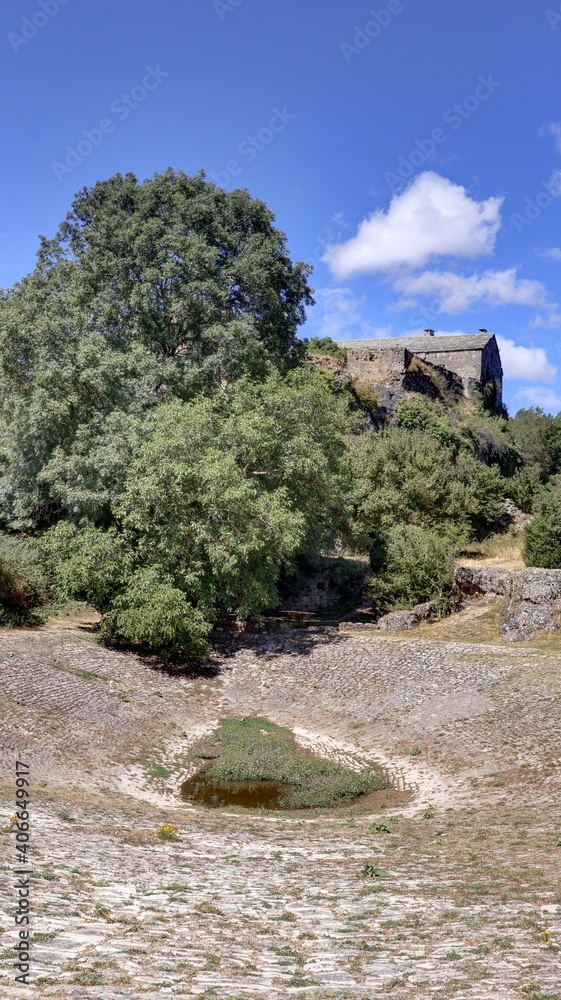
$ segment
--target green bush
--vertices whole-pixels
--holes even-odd
[[[444,538],[429,530],[411,524],[399,524],[377,532],[371,550],[371,563],[374,574],[369,585],[374,609],[377,613],[413,607],[417,604],[436,599],[444,606],[450,592],[453,580],[453,560],[454,552],[449,539]]]
[[[347,350],[339,347],[339,345],[329,337],[314,337],[304,342],[309,353],[318,355],[331,357],[339,359],[343,361],[347,361]]]
[[[407,398],[401,402],[397,415],[396,422],[397,426],[406,430],[419,430],[443,447],[450,448],[456,456],[462,447],[466,447],[458,430],[454,427],[446,410],[440,403],[435,403],[422,396],[417,396],[412,399]]]
[[[543,483],[536,468],[529,466],[524,466],[505,482],[505,489],[508,496],[522,512],[530,513],[533,509],[535,499],[543,491]]]
[[[561,568],[561,484],[557,480],[541,497],[537,503],[537,512],[534,519],[525,527],[523,541],[523,557],[527,565],[548,568]]]
[[[102,621],[100,630],[103,638],[109,642],[135,646],[161,656],[165,663],[176,659],[199,660],[208,654],[207,638],[212,628],[200,612],[191,605],[183,592],[169,583],[162,575],[158,566],[150,566],[136,571],[129,579],[123,592],[115,599],[109,612]]]
[[[43,564],[58,592],[68,597],[86,601],[102,613],[109,607],[115,595],[123,585],[132,567],[132,556],[124,540],[113,527],[105,531],[90,525],[80,528],[67,521],[60,521],[37,541],[36,546]]]
[[[23,540],[0,534],[0,625],[9,626],[38,623],[41,619],[41,608],[48,599],[48,588],[37,555],[29,544]]]

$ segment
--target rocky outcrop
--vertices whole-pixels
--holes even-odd
[[[531,640],[540,632],[556,631],[561,623],[561,569],[543,569],[533,568],[512,574],[512,582],[509,602],[501,614],[500,631],[505,641],[512,642]]]
[[[377,626],[382,631],[400,632],[410,629],[422,622],[435,618],[438,614],[440,606],[438,601],[430,601],[416,606],[408,610],[398,610],[387,614],[378,619]]]
[[[454,593],[459,600],[464,601],[483,595],[490,597],[508,597],[508,602],[501,613],[500,630],[505,642],[531,641],[540,632],[556,631],[561,625],[561,569],[530,568],[520,571],[509,571],[484,567],[470,567],[460,566],[455,571]]]
[[[510,595],[514,573],[505,570],[485,567],[472,567],[460,566],[455,570],[454,589],[454,594],[461,599],[469,598],[483,595],[498,596]]]

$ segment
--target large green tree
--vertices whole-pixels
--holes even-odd
[[[260,381],[276,370],[288,371],[303,354],[295,333],[312,295],[307,284],[308,267],[290,262],[284,235],[275,227],[272,212],[245,190],[225,192],[204,179],[169,170],[140,184],[132,174],[119,175],[80,192],[53,240],[42,239],[35,271],[3,295],[0,304],[0,523],[11,528],[34,529],[64,516],[106,525],[111,519],[111,506],[119,494],[137,441],[147,433],[151,413],[164,402],[214,392],[245,375]]]

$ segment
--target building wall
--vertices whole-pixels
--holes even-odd
[[[348,351],[347,369],[352,379],[359,382],[363,382],[373,385],[385,385],[389,387],[401,385],[401,381],[406,367],[405,351],[402,347],[391,350],[376,351],[372,349],[354,347]]]
[[[415,352],[400,347],[376,350],[374,346],[362,347],[358,344],[348,349],[347,371],[355,383],[365,382],[379,390],[384,398],[388,396],[386,409],[392,410],[398,404],[404,390],[419,391],[426,395],[432,395],[430,384],[430,371],[425,378],[422,373],[413,373],[409,368],[413,356],[445,375],[452,372],[448,388],[457,388],[456,383],[463,385],[463,391],[466,396],[477,386],[481,389],[489,405],[500,410],[502,406],[502,367],[496,342],[492,340],[483,348],[460,351],[422,351],[422,343]]]
[[[419,357],[438,367],[442,367],[463,377],[476,380],[481,382],[482,370],[482,350],[476,350],[441,352],[436,353],[432,352],[426,353],[421,350],[416,350],[414,353]]]

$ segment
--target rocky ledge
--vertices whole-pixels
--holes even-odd
[[[500,631],[505,642],[513,642],[531,640],[539,633],[556,631],[561,625],[561,569],[530,568],[520,571],[509,571],[487,568],[457,567],[454,588],[456,596],[463,601],[482,595],[493,597],[505,596],[509,598],[501,614]]]

